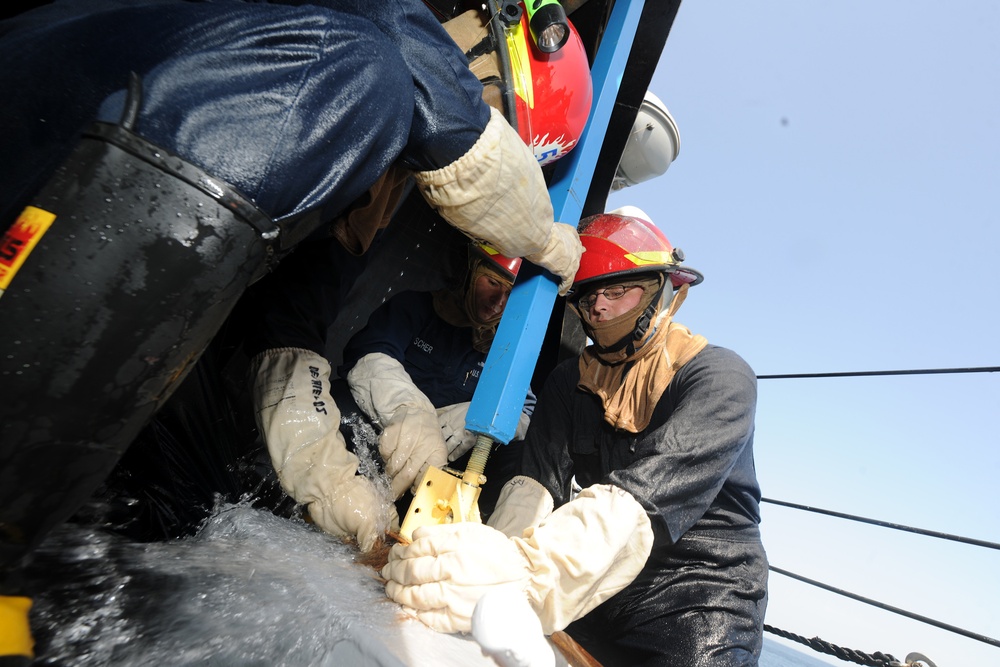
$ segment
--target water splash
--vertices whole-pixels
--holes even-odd
[[[36,601],[31,617],[39,665],[97,665],[146,666],[152,664],[193,665],[471,665],[494,666],[471,638],[438,634],[402,613],[399,607],[387,599],[374,571],[355,562],[357,550],[301,521],[285,519],[244,504],[221,504],[193,537],[169,542],[137,543],[92,527],[67,525],[55,531],[35,553],[25,573],[25,585]]]

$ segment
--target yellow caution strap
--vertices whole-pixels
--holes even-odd
[[[28,616],[33,601],[26,597],[0,596],[0,657],[7,656],[25,656],[34,659],[34,642],[30,632]]]

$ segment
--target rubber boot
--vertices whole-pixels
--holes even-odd
[[[21,559],[55,526],[73,515],[103,481],[132,440],[187,375],[246,288],[267,271],[274,257],[278,231],[269,218],[232,187],[130,132],[124,124],[95,123],[0,242],[0,402],[0,567]]]

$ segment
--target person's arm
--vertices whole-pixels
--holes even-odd
[[[425,526],[414,531],[412,544],[394,546],[382,571],[388,596],[407,608],[430,627],[443,632],[469,632],[475,605],[484,594],[502,588],[524,591],[546,634],[562,629],[631,583],[646,563],[654,538],[646,512],[628,493],[610,485],[596,485],[582,491],[576,499],[553,512],[537,526],[526,529],[521,537],[509,537],[489,526],[474,522]]]
[[[556,222],[544,177],[531,151],[496,109],[491,109],[492,116],[482,135],[466,154],[444,167],[433,171],[416,172],[415,178],[418,189],[428,203],[448,222],[472,238],[487,241],[504,255],[523,258],[552,272],[561,279],[559,293],[566,294],[571,287],[583,250],[574,226]]]
[[[524,591],[548,634],[565,627],[628,585],[643,569],[652,547],[653,533],[647,511],[626,491],[611,485],[592,485],[567,503],[573,466],[568,456],[568,441],[573,437],[574,425],[570,395],[575,389],[573,366],[563,364],[552,373],[540,397],[524,448],[531,470],[543,483],[522,475],[513,478],[505,486],[487,527],[474,522],[428,527],[416,530],[411,546],[395,546],[382,573],[387,580],[387,594],[433,628],[446,632],[469,632],[474,605],[481,596],[502,586]]]
[[[399,162],[412,171],[430,171],[446,166],[466,154],[482,133],[490,117],[489,107],[482,99],[483,86],[469,68],[467,58],[428,7],[420,0],[312,0],[311,4],[362,17],[371,22],[394,44],[407,66],[413,82],[413,113],[411,118],[400,120],[409,124],[409,138],[399,157]]]
[[[363,12],[395,42],[408,65],[415,84],[415,103],[409,138],[399,160],[415,172],[416,185],[425,199],[445,220],[475,240],[485,240],[509,257],[523,257],[560,277],[560,294],[566,294],[576,273],[582,249],[574,226],[555,222],[544,176],[532,151],[499,112],[482,101],[482,85],[468,67],[465,56],[430,11],[417,0],[390,3],[350,0],[351,12]]]
[[[372,481],[357,473],[359,460],[348,449],[339,429],[340,414],[330,394],[330,367],[326,359],[311,351],[297,348],[276,348],[260,353],[251,361],[250,374],[256,421],[283,489],[298,502],[307,505],[311,519],[321,528],[334,535],[355,538],[363,551],[370,550],[383,539],[387,530],[398,530],[398,519],[387,492],[379,489]]]
[[[381,423],[382,431],[379,437],[379,451],[385,463],[385,470],[390,477],[393,494],[397,498],[417,484],[428,466],[443,467],[449,458],[433,404],[415,384],[399,361],[383,353],[376,352],[365,356],[351,369],[346,378],[355,401],[373,422]]]
[[[382,353],[403,363],[406,356],[406,351],[417,333],[421,330],[432,313],[432,301],[429,293],[408,291],[399,293],[382,304],[369,316],[367,324],[350,338],[343,352],[343,362],[337,370],[340,377],[345,377],[351,369],[362,357],[372,353]]]
[[[404,292],[389,300],[372,314],[366,327],[353,336],[345,350],[345,363],[340,369],[357,404],[371,420],[382,427],[379,439],[379,452],[391,481],[392,492],[397,499],[419,479],[428,465],[440,467],[447,463],[447,450],[438,422],[434,405],[415,383],[405,367],[406,350],[433,314],[430,295],[425,293]]]

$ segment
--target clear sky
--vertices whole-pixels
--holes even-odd
[[[676,320],[743,355],[760,375],[770,374],[1000,366],[997,348],[1000,296],[1000,4],[987,2],[765,0],[754,2],[684,1],[650,89],[668,105],[680,128],[681,154],[665,176],[612,195],[609,206],[637,205],[648,213],[707,279],[692,291]],[[760,380],[756,445],[758,474],[766,497],[1000,543],[997,491],[1000,472],[1000,373],[896,377]],[[762,529],[772,565],[971,631],[1000,639],[1000,552],[766,505]],[[943,667],[999,664],[1000,649],[772,574],[768,624],[866,653],[882,651],[903,660],[910,651],[920,651]]]

